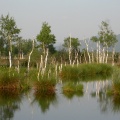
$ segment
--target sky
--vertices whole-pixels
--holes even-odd
[[[0,0],[0,16],[2,15],[6,16],[8,14],[16,21],[17,27],[21,29],[21,31],[20,35],[25,39],[32,39],[36,38],[37,34],[40,32],[43,22],[47,22],[51,27],[52,33],[56,36],[57,44],[62,44],[64,39],[70,35],[77,38],[81,39],[86,38],[97,35],[98,31],[100,30],[99,27],[100,26],[102,21],[108,21],[111,28],[114,32],[116,34],[120,34],[120,0]]]

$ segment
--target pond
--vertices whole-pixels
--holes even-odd
[[[67,96],[63,94],[61,89],[62,85],[62,83],[58,83],[56,87],[56,93],[51,96],[47,96],[43,95],[36,97],[33,90],[22,93],[18,96],[19,95],[12,95],[5,93],[1,93],[0,96],[0,119],[3,120],[53,120],[81,120],[119,120],[120,118],[120,101],[112,97],[108,97],[106,94],[106,89],[107,85],[111,84],[111,81],[105,80],[107,81],[99,81],[89,82],[83,83],[84,87],[84,93],[80,95],[75,95]]]

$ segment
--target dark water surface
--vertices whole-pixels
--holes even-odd
[[[62,93],[61,86],[63,86],[59,83],[56,88],[57,88],[56,94],[52,96],[47,97],[43,95],[42,97],[36,98],[34,95],[33,91],[25,93],[24,93],[18,97],[13,96],[13,100],[11,97],[11,100],[3,96],[0,96],[0,120],[120,120],[120,99],[116,99],[112,97],[107,97],[105,92],[106,90],[106,85],[110,82],[106,81],[104,82],[102,81],[91,82],[85,83],[84,84],[84,91],[83,95],[76,95],[66,96]]]

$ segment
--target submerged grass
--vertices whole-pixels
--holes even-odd
[[[113,71],[113,67],[111,65],[107,64],[82,64],[78,66],[69,66],[71,65],[64,66],[60,74],[61,79],[64,80],[72,80],[72,79],[76,80],[74,79],[78,80],[78,78],[83,78],[87,76],[89,77],[92,76],[92,77],[98,75],[111,75]]]

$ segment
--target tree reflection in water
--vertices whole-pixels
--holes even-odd
[[[0,90],[0,120],[5,120],[9,119],[9,120],[13,118],[14,117],[14,113],[15,111],[20,109],[20,105],[21,99],[20,91],[18,90]]]
[[[114,95],[108,95],[105,89],[101,89],[98,96],[96,96],[96,92],[92,92],[91,95],[92,97],[96,97],[99,99],[97,99],[100,104],[100,110],[104,113],[108,111],[112,111],[112,112],[116,113],[120,112],[120,96],[114,96],[116,95],[112,96]]]

